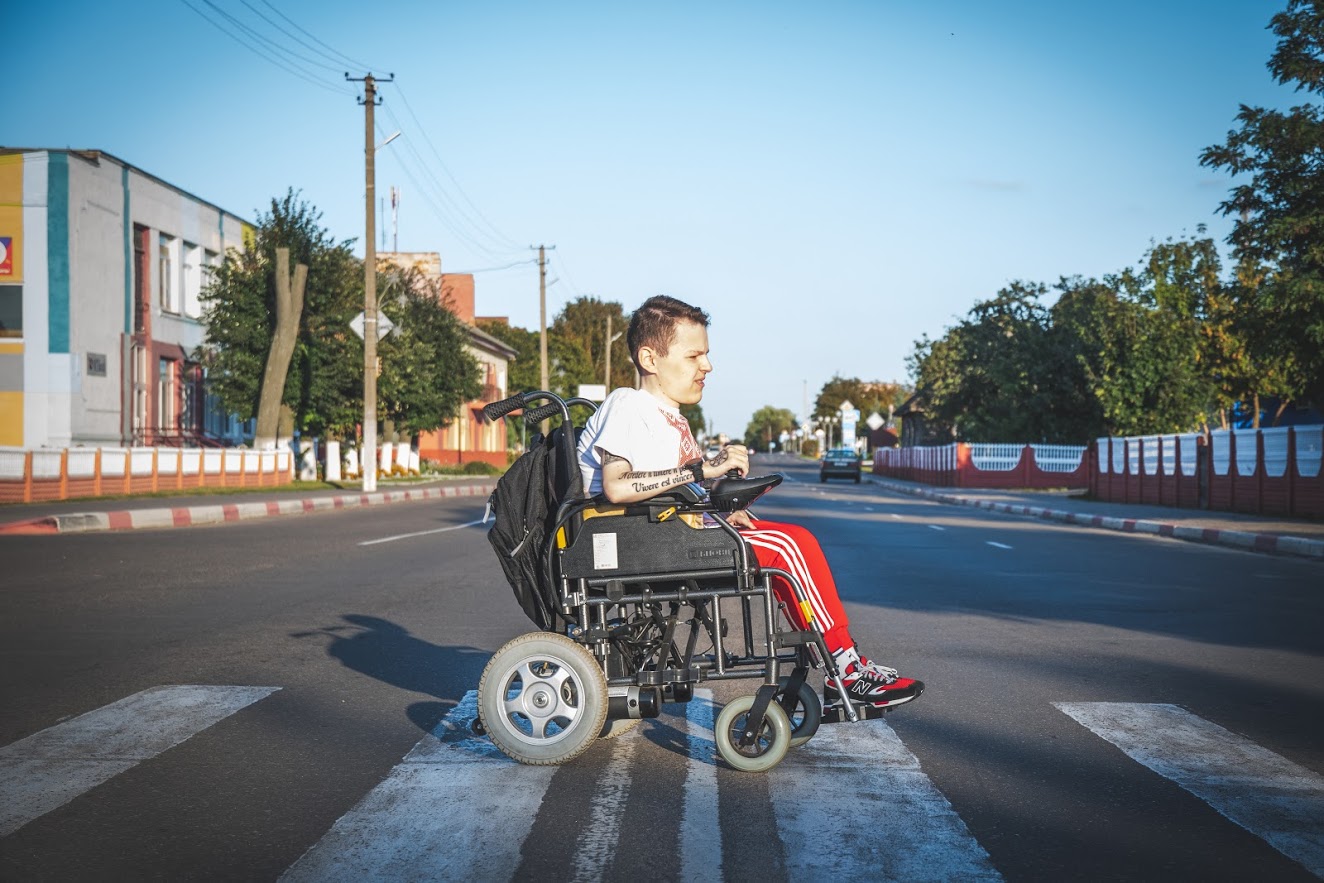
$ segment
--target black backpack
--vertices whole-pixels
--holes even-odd
[[[541,630],[559,630],[558,593],[551,568],[549,542],[561,501],[582,494],[582,484],[574,449],[576,433],[572,432],[568,443],[562,428],[556,428],[547,436],[534,436],[527,451],[518,458],[498,481],[488,503],[496,519],[487,535],[511,587],[523,611]]]

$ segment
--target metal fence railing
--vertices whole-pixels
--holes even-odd
[[[261,451],[226,448],[129,447],[99,447],[93,448],[43,449],[0,448],[0,502],[31,502],[188,489],[211,486],[270,486],[287,483],[293,479],[294,457],[288,449]]]

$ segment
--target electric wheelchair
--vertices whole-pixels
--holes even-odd
[[[759,682],[756,691],[727,703],[715,721],[715,740],[720,756],[734,769],[757,772],[773,768],[793,748],[809,742],[821,724],[880,717],[882,709],[851,700],[810,610],[805,590],[790,572],[761,566],[727,518],[782,482],[782,475],[719,478],[706,497],[687,485],[642,502],[622,505],[583,496],[571,408],[596,409],[594,402],[535,390],[486,405],[484,414],[493,421],[519,410],[530,427],[558,417],[561,426],[531,439],[525,457],[542,452],[549,465],[547,479],[526,492],[547,494],[545,530],[510,535],[541,540],[531,574],[501,562],[521,604],[541,630],[516,637],[498,650],[483,670],[478,692],[479,716],[474,725],[515,761],[535,765],[563,764],[585,751],[597,738],[611,738],[660,713],[663,704],[689,702],[701,682],[742,679]],[[782,615],[770,581],[775,575],[791,585],[810,629],[797,631]],[[806,678],[810,668],[820,668],[841,698],[826,708]],[[499,558],[517,555],[525,539],[505,549],[493,540]],[[739,622],[739,635],[731,634],[731,619]]]

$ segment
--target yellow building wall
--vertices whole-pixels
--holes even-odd
[[[0,155],[0,237],[9,240],[6,258],[0,268],[0,284],[21,284],[23,280],[23,156],[19,154]],[[0,391],[0,446],[22,447],[24,440],[24,393],[19,391]],[[24,350],[23,343],[0,343],[0,353],[21,356]]]
[[[23,392],[0,392],[0,446],[17,447],[23,447]]]
[[[23,279],[23,201],[22,196],[23,158],[21,154],[0,155],[0,238],[10,239],[9,259],[0,271],[0,283],[20,283]]]

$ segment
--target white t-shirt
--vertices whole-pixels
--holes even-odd
[[[701,457],[701,451],[691,432],[688,422],[676,407],[671,407],[644,390],[620,388],[611,393],[586,424],[578,445],[578,457],[586,495],[593,496],[602,493],[602,451],[628,460],[633,471],[646,472],[674,469]]]

